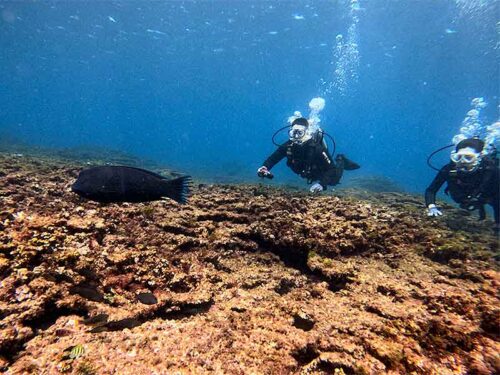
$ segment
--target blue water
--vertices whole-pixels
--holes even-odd
[[[233,175],[256,182],[255,171],[274,148],[270,140],[273,133],[296,109],[308,114],[308,100],[323,93],[320,81],[332,82],[335,78],[333,52],[337,33],[346,36],[352,20],[349,1],[230,1],[17,1],[0,3],[0,130],[10,132],[31,143],[53,147],[93,145],[117,149],[154,159],[193,175]],[[393,179],[410,191],[422,191],[436,173],[426,166],[426,156],[435,149],[449,143],[458,130],[473,97],[483,96],[489,104],[483,113],[490,123],[498,118],[498,2],[482,0],[446,0],[410,1],[360,0],[357,29],[359,57],[358,79],[350,82],[344,95],[334,90],[325,96],[326,106],[321,115],[323,128],[335,137],[338,150],[363,166],[361,170],[346,173],[346,177],[379,174]],[[275,168],[276,181],[292,181],[305,185],[299,178],[292,175],[283,164]],[[439,165],[447,161],[445,152],[435,163]]]

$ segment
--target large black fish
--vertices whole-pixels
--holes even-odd
[[[81,171],[76,181],[72,186],[72,191],[85,198],[100,202],[144,202],[158,200],[167,197],[172,199],[180,203],[186,203],[191,179],[189,176],[185,176],[169,180],[158,174],[145,170],[137,168],[121,166],[102,166],[86,169]]]

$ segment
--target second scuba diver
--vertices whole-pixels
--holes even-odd
[[[299,117],[292,122],[289,134],[289,140],[283,144],[265,160],[262,166],[258,169],[257,173],[259,177],[273,178],[273,174],[269,171],[279,162],[286,157],[288,166],[294,172],[307,180],[308,184],[315,183],[310,187],[310,192],[317,193],[327,189],[328,186],[333,186],[339,183],[344,170],[354,170],[361,167],[340,154],[334,160],[328,151],[321,130],[311,131],[308,120],[303,117]]]
[[[445,192],[462,208],[471,211],[478,209],[480,221],[486,217],[484,205],[488,204],[492,206],[494,212],[495,228],[497,232],[500,228],[500,218],[499,207],[500,203],[499,168],[499,162],[495,152],[484,154],[485,142],[478,138],[468,138],[459,142],[451,154],[451,161],[441,169],[425,192],[425,200],[428,216],[441,216],[442,212],[435,205],[436,194],[443,184],[448,183]]]

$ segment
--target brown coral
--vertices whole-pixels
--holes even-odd
[[[498,373],[498,288],[500,277],[493,257],[499,245],[485,223],[478,223],[450,208],[445,221],[429,221],[421,212],[419,199],[396,192],[365,196],[361,199],[330,196],[313,197],[302,193],[267,187],[202,185],[196,188],[189,204],[182,207],[173,202],[103,205],[81,199],[67,190],[76,173],[75,164],[0,155],[4,173],[0,178],[2,205],[0,212],[0,310],[0,365],[10,373],[58,373],[63,351],[77,343],[85,347],[85,355],[71,363],[71,370],[81,373],[160,373],[181,371],[185,373],[394,373]],[[453,231],[456,220],[467,221],[471,230]]]

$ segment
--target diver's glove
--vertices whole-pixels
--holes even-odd
[[[266,166],[261,166],[257,171],[257,175],[262,178],[267,178],[271,179],[274,177],[272,173],[268,170]]]
[[[427,209],[427,215],[433,217],[441,216],[443,215],[441,211],[437,208],[435,204],[429,204],[428,208]]]
[[[310,192],[315,194],[318,193],[322,192],[324,190],[322,185],[318,183],[314,183],[310,188]]]

